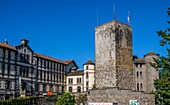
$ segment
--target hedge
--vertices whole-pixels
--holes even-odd
[[[8,100],[0,100],[0,105],[22,105],[35,104],[35,97],[18,97],[20,98],[15,98]]]

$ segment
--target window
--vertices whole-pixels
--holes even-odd
[[[10,65],[8,63],[7,73],[9,76],[10,72]]]
[[[77,88],[77,92],[81,92],[81,87],[79,85]]]
[[[3,49],[2,57],[6,58],[5,57],[5,49]]]
[[[22,54],[19,54],[20,56],[19,60],[22,61],[23,61],[23,57]]]
[[[35,91],[38,91],[39,85],[37,82],[35,85]]]
[[[72,87],[69,87],[69,92],[72,92]]]
[[[44,82],[46,79],[46,71],[44,71]]]
[[[81,84],[81,78],[77,78],[77,84]]]
[[[138,68],[138,64],[136,64],[136,68]]]
[[[88,91],[89,86],[89,82],[87,80],[86,85],[86,90]]]
[[[10,81],[6,81],[5,86],[6,89],[10,89]]]
[[[33,76],[34,72],[34,70],[31,70],[31,76]]]
[[[29,77],[29,69],[27,67],[26,72],[26,77]]]
[[[140,71],[140,78],[142,78],[142,71]]]
[[[40,70],[40,79],[42,79],[42,70]]]
[[[11,51],[8,51],[8,59],[11,59]]]
[[[24,49],[24,53],[26,53],[26,49]]]
[[[53,86],[51,85],[50,84],[49,91],[53,92]]]
[[[23,70],[23,75],[25,78],[26,74],[25,76],[26,72],[24,67]]]
[[[137,79],[139,76],[139,72],[137,70]]]
[[[86,66],[86,69],[88,69],[88,66]]]
[[[22,68],[20,66],[20,76],[22,76]]]
[[[46,92],[46,85],[44,83],[43,88],[43,92]]]
[[[140,68],[142,68],[142,64],[140,64]]]
[[[73,84],[73,78],[69,78],[69,84]]]
[[[86,78],[89,78],[89,74],[90,73],[86,72]]]
[[[143,91],[143,87],[141,82],[140,87],[140,91]]]
[[[26,54],[20,53],[19,56],[20,54],[19,60],[22,62],[29,63],[29,58],[30,56]]]
[[[139,91],[139,83],[137,83],[137,91]]]
[[[5,64],[2,64],[2,74],[6,73],[5,72]]]
[[[44,60],[44,68],[46,68],[46,60]]]

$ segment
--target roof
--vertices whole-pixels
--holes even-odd
[[[142,58],[137,58],[139,59],[135,59],[134,62],[135,63],[145,63],[145,60]]]
[[[102,27],[100,26],[106,25],[110,23],[114,23],[113,22],[117,24],[117,23],[122,24],[126,26],[131,27],[130,25],[124,23],[117,20],[114,20],[107,22],[96,27],[97,28]]]
[[[0,42],[0,46],[3,47],[14,50],[16,50],[16,47],[14,46],[8,45],[10,44]]]
[[[67,61],[58,60],[58,59],[47,56],[45,56],[45,55],[34,52],[34,56],[37,57],[49,60],[60,63],[68,65],[68,64],[72,62],[78,67],[74,61],[75,60],[65,60]],[[7,43],[0,42],[0,46],[3,47],[13,50],[17,51],[17,47],[21,46],[20,45],[18,46],[14,46],[10,45]],[[23,39],[24,40],[28,41],[29,40]],[[28,46],[31,50],[32,52],[32,49]],[[22,44],[21,43],[21,45],[22,45]]]
[[[150,52],[146,54],[145,53],[144,58],[146,56],[155,55],[159,56],[160,55],[154,52]]]
[[[74,61],[75,60],[68,60],[64,61],[66,64],[68,64]]]
[[[90,65],[88,64],[92,65],[96,65],[95,64],[92,60],[88,60],[85,64],[82,65]]]
[[[50,60],[56,62],[63,63],[61,64],[65,64],[67,63],[61,60],[58,60],[58,59],[47,56],[46,56],[42,54],[34,53],[34,56],[45,59]]]
[[[68,74],[66,75],[69,76],[73,76],[84,75],[84,70],[76,70],[78,71],[71,72]]]

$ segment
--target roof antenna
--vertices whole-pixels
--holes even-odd
[[[97,15],[96,19],[97,17],[96,21],[98,27],[98,19],[99,21],[98,16],[98,7],[96,7]]]
[[[114,9],[114,20],[116,20],[116,12],[115,3],[113,3]]]

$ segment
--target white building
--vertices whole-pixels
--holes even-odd
[[[78,71],[73,70],[69,73],[67,75],[67,87],[66,85],[67,91],[68,91],[72,93],[80,92],[84,92],[88,91],[88,90],[93,88],[94,82],[94,80],[95,66],[94,62],[93,62],[90,60],[88,60],[84,65],[84,70],[76,70]]]

